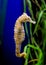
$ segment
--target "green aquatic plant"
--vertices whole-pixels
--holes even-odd
[[[25,57],[25,61],[24,65],[29,65],[27,64],[31,63],[31,65],[45,65],[44,62],[44,57],[46,53],[45,54],[46,40],[46,4],[45,0],[37,1],[39,0],[23,0],[24,6],[24,12],[26,12],[26,6],[28,9],[32,19],[36,21],[36,23],[34,27],[33,26],[30,22],[30,26],[29,24],[30,28],[30,35],[31,41],[30,43],[29,35],[26,23],[25,24],[25,28],[28,39],[28,40],[27,44],[28,43],[24,48],[24,52],[28,55]],[[34,60],[34,56],[31,54],[36,54],[34,55],[36,56]],[[33,53],[31,52],[33,48],[33,51],[34,49]],[[33,7],[34,5],[35,9]],[[29,60],[29,58],[30,58],[30,59]],[[38,62],[35,62],[36,61]]]

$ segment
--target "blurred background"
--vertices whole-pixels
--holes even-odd
[[[1,62],[0,60],[0,65],[2,65],[2,63],[6,65],[18,65],[18,64],[22,65],[23,64],[22,61],[24,59],[20,58],[17,58],[15,55],[15,47],[14,36],[13,38],[14,34],[14,25],[16,20],[23,12],[23,0],[0,0],[0,58]]]
[[[36,42],[37,45],[38,43],[38,47],[39,46],[41,50],[44,55],[42,55],[42,57],[41,56],[41,54],[40,57],[37,58],[42,58],[41,59],[40,60],[39,62],[38,60],[38,63],[42,63],[40,64],[39,65],[41,65],[42,64],[44,65],[46,64],[44,64],[43,63],[44,63],[42,60],[44,60],[44,58],[46,54],[45,50],[46,52],[46,4],[45,0],[25,0],[27,1],[23,0],[0,0],[0,58],[1,62],[0,60],[0,65],[4,64],[5,65],[24,65],[24,61],[26,61],[22,58],[17,58],[15,55],[15,49],[14,34],[14,27],[16,19],[24,12],[28,13],[28,16],[29,14],[32,18],[32,19],[36,21],[36,25],[31,24],[31,28],[28,22],[27,25],[28,26],[27,29],[27,33],[25,32],[27,35],[25,35],[26,37],[21,47],[21,53],[23,51],[24,47],[28,42],[29,40],[32,45],[32,42],[35,47],[33,40],[34,38]],[[34,52],[32,49],[31,50],[30,54],[31,54],[33,58],[35,57]],[[26,31],[26,26],[24,26],[24,27]],[[39,55],[38,53],[38,56],[39,56]],[[46,60],[45,62],[46,63]]]

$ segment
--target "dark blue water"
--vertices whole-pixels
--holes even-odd
[[[0,62],[6,65],[23,65],[23,61],[24,63],[23,58],[17,58],[15,55],[15,48],[14,35],[14,27],[16,19],[22,14],[24,10],[23,7],[23,0],[0,0],[0,16],[1,14],[0,21],[1,19],[0,26],[0,39],[2,42],[1,41],[2,45],[0,46],[1,54],[0,56],[2,59],[2,62]],[[22,42],[21,52],[23,52],[24,47],[28,42],[27,43],[28,39],[27,41],[27,35],[26,37],[23,43]],[[28,10],[27,8],[27,13],[30,15],[28,11]],[[28,23],[27,22],[27,24],[28,24]],[[2,57],[1,56],[2,54]]]
[[[23,12],[23,4],[22,0],[9,0],[7,1],[6,14],[4,26],[4,30],[3,37],[4,37],[3,40],[4,44],[3,42],[3,57],[4,61],[3,59],[4,63],[4,64],[11,65],[22,65],[22,60],[24,59],[20,58],[17,58],[15,55],[15,47],[14,36],[13,38],[14,34],[14,25],[16,20]]]

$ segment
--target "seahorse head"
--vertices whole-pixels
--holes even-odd
[[[20,15],[20,17],[22,21],[20,22],[29,22],[35,24],[36,22],[32,20],[30,16],[27,15],[27,13],[23,13],[21,17]]]

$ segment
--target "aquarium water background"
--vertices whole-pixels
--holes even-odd
[[[29,0],[25,0],[27,1],[23,0],[0,0],[0,56],[1,62],[0,60],[0,65],[4,64],[5,65],[27,65],[29,60],[31,61],[29,57],[29,53],[30,55],[34,55],[32,56],[34,60],[35,60],[34,56],[35,58],[35,54],[37,59],[38,56],[38,62],[36,62],[36,65],[44,65],[45,63],[44,62],[44,58],[46,54],[45,50],[46,48],[46,4],[44,0],[37,0],[39,1],[35,0],[35,4],[34,2],[33,4],[34,1],[32,0],[33,1]],[[23,49],[26,53],[27,52],[28,55],[25,59],[24,61],[24,58],[17,58],[15,55],[15,49],[14,34],[14,27],[16,19],[20,16],[23,12],[25,12],[32,17],[33,20],[36,20],[37,24],[36,22],[36,25],[29,24],[29,26],[27,22],[25,25],[24,23],[25,27],[24,26],[25,30],[26,36],[25,34],[26,37],[23,43],[21,48],[21,52],[23,52]],[[36,52],[36,54],[35,53],[34,54],[35,50],[34,51],[30,48],[32,47],[33,49],[37,49]],[[27,45],[30,44],[29,47],[29,49]],[[34,65],[34,61],[33,64],[31,63],[32,64],[28,63],[31,65],[31,64]],[[37,55],[37,51],[38,49],[38,53]],[[24,1],[24,3],[22,2]],[[40,4],[40,8],[39,6]],[[33,8],[33,12],[32,10]],[[35,46],[36,44],[36,48]],[[26,47],[26,51],[25,50]],[[29,4],[26,4],[27,3]],[[38,16],[35,16],[36,15]],[[27,26],[28,25],[28,28]],[[29,50],[30,49],[32,50]]]
[[[17,58],[15,55],[15,48],[14,35],[14,25],[16,20],[23,12],[23,0],[0,0],[0,16],[1,14],[0,21],[1,19],[0,24],[0,39],[1,45],[0,46],[3,52],[2,53],[2,57],[1,55],[2,60],[2,64],[3,63],[7,65],[22,65],[23,63],[22,64],[23,58]],[[24,45],[23,43],[22,50]],[[25,43],[25,42],[24,41],[24,43]],[[3,47],[2,48],[2,46],[3,46]]]

